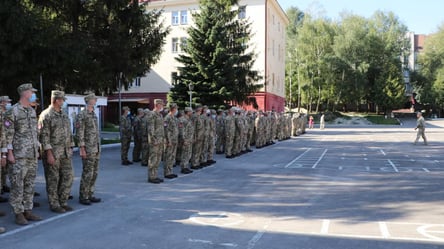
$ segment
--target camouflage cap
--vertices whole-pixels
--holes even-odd
[[[164,104],[162,99],[155,99],[154,102],[155,105],[160,104],[164,105],[162,104]]]
[[[64,91],[54,90],[52,91],[51,92],[51,98],[64,98],[62,99],[66,100],[65,93]]]
[[[175,108],[173,109],[175,109],[179,108],[178,107],[176,103],[171,103],[167,106],[171,109]]]
[[[0,102],[11,102],[12,100],[8,97],[10,96],[1,96],[0,98]]]
[[[96,95],[93,93],[91,94],[89,94],[84,97],[85,102],[87,103],[91,100],[93,99],[97,99]]]
[[[196,105],[195,110],[201,110],[202,108],[202,106],[200,105]]]
[[[187,112],[193,112],[193,109],[189,107],[185,107],[184,111]]]
[[[138,108],[137,111],[139,113],[141,113],[145,110],[142,108]]]
[[[34,92],[37,92],[37,89],[33,88],[33,87],[31,83],[28,83],[20,85],[17,89],[18,93],[20,94],[25,91],[30,90]]]
[[[205,105],[201,108],[206,109],[208,109],[208,107],[209,106]]]
[[[212,109],[211,110],[211,114],[216,114],[216,110]]]
[[[123,109],[121,110],[125,111],[129,111],[131,109],[127,106],[125,106],[121,108]]]

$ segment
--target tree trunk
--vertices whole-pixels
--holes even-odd
[[[318,88],[318,98],[316,108],[316,113],[319,113],[319,108],[321,97],[321,87],[319,83]]]

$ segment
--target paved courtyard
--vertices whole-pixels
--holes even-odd
[[[83,206],[77,203],[81,166],[78,154],[74,160],[76,177],[73,189],[74,200],[70,203],[76,210],[60,215],[49,212],[41,167],[37,181],[37,190],[43,195],[35,199],[43,205],[34,209],[36,213],[43,216],[45,220],[22,227],[13,224],[13,213],[0,219],[0,226],[5,226],[9,232],[0,235],[0,247],[5,249],[38,248],[70,249],[109,248],[191,249],[208,248],[283,249],[412,248],[444,248],[444,120],[429,121],[426,133],[429,139],[429,146],[411,144],[416,135],[412,121],[398,127],[378,126],[328,127],[324,130],[308,130],[306,134],[253,152],[234,159],[216,156],[217,164],[195,172],[158,185],[146,183],[147,169],[137,164],[127,167],[121,166],[119,148],[107,148],[103,151],[96,195],[105,201],[91,206]],[[10,211],[10,207],[3,203],[0,209]]]

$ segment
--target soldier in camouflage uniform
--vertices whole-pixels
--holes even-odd
[[[224,152],[225,139],[224,128],[224,118],[222,109],[217,111],[216,124],[216,144],[215,146],[216,154],[223,154]]]
[[[7,179],[3,179],[3,174],[6,178],[7,155],[7,151],[5,137],[5,133],[3,125],[4,125],[3,118],[4,112],[6,109],[6,102],[10,102],[10,100],[8,96],[2,96],[0,99],[1,108],[0,111],[0,146],[1,150],[0,171],[0,175],[1,173],[0,182],[0,189],[2,189],[3,184],[7,185],[4,181]],[[6,232],[6,230],[4,227],[0,227],[0,234]],[[0,196],[0,198],[2,198],[1,202],[6,202],[8,198],[4,198]],[[6,215],[6,213],[2,211],[0,211],[0,217]]]
[[[217,163],[216,162],[213,158],[214,156],[215,147],[216,133],[216,112],[215,110],[211,110],[211,115],[207,117],[209,129],[208,140],[207,150],[206,153],[207,157],[206,158],[207,160],[205,164],[207,166]]]
[[[250,147],[252,143],[254,133],[255,123],[253,112],[249,111],[247,113],[246,119],[247,117],[247,124],[248,130],[246,142],[246,152],[252,152],[251,147]]]
[[[143,108],[139,108],[137,111],[137,115],[134,119],[133,125],[134,129],[134,141],[133,158],[133,162],[141,162],[142,141],[142,135],[141,124],[142,120],[141,120],[144,114]]]
[[[177,104],[171,103],[169,107],[170,112],[164,119],[165,141],[165,145],[166,145],[165,149],[164,170],[164,177],[168,179],[172,179],[177,177],[177,175],[173,173],[173,167],[176,160],[177,148],[179,140],[179,126],[178,121],[176,117],[178,110]]]
[[[149,155],[148,170],[148,182],[156,184],[163,182],[163,179],[158,178],[158,168],[161,161],[162,156],[164,148],[164,137],[165,133],[164,128],[164,122],[162,114],[164,105],[163,100],[159,99],[155,99],[154,102],[155,108],[154,108],[150,117],[148,127],[149,127],[148,134],[149,149],[150,153]]]
[[[94,196],[95,184],[97,179],[99,166],[99,161],[101,149],[100,142],[100,133],[98,123],[98,118],[95,112],[97,98],[94,94],[90,94],[84,97],[86,105],[85,109],[78,114],[76,126],[78,143],[83,166],[82,174],[80,183],[79,198],[79,202],[84,205],[91,205],[91,203],[96,203],[101,201],[101,199]]]
[[[194,125],[191,120],[192,112],[193,112],[190,107],[186,107],[185,110],[184,115],[180,117],[179,122],[179,133],[180,139],[182,143],[181,144],[182,149],[180,161],[181,173],[184,174],[189,174],[193,172],[193,171],[189,169],[190,160],[192,155],[192,149],[194,141]]]
[[[265,124],[266,120],[264,116],[264,114],[262,110],[260,110],[255,120],[256,139],[256,140],[255,144],[256,148],[261,148],[265,146]]]
[[[60,91],[52,91],[51,96],[51,105],[40,114],[38,125],[40,133],[40,141],[43,153],[42,156],[44,166],[44,170],[46,182],[46,188],[50,210],[57,213],[63,213],[74,210],[66,203],[70,194],[73,181],[72,150],[74,146],[74,142],[71,131],[71,123],[69,117],[63,110],[66,98],[64,92]]]
[[[123,113],[120,119],[120,126],[121,148],[121,159],[122,165],[126,166],[132,164],[132,162],[128,160],[128,153],[130,146],[132,135],[132,128],[133,128],[132,124],[130,108],[128,106],[124,106],[122,109]]]
[[[208,108],[208,106],[203,106],[203,108],[201,116],[200,116],[204,125],[204,133],[202,141],[202,147],[200,155],[200,167],[204,167],[208,166],[207,161],[209,141],[210,128],[209,117],[211,113],[211,112]]]
[[[193,116],[192,121],[194,125],[195,137],[192,151],[192,155],[191,164],[192,164],[191,169],[201,169],[200,162],[200,158],[202,153],[204,138],[204,131],[205,133],[204,124],[204,120],[201,116],[202,112],[202,108],[201,106],[197,106],[195,110],[195,114]]]
[[[1,193],[10,191],[10,189],[7,185],[6,180],[7,176],[8,166],[6,158],[7,150],[4,138],[4,128],[3,117],[6,111],[10,109],[12,107],[11,104],[11,99],[7,96],[1,96],[0,99],[0,136],[3,136],[1,147],[1,151],[2,155],[1,162],[2,166],[0,168],[0,202],[6,202],[9,200],[8,199],[1,196]]]
[[[141,135],[141,142],[142,146],[141,159],[141,166],[145,166],[144,167],[148,166],[149,150],[148,135],[149,125],[149,121],[151,117],[151,112],[149,109],[145,109],[143,117],[142,116],[140,125]]]
[[[236,109],[237,108],[233,107],[228,111],[227,115],[224,120],[225,141],[225,152],[226,158],[234,158],[233,150],[235,133],[236,129],[236,125],[235,120],[234,113]]]
[[[15,222],[20,225],[26,225],[30,221],[37,221],[43,219],[32,213],[34,189],[37,167],[38,151],[39,147],[37,127],[37,117],[35,111],[30,104],[36,101],[36,91],[31,84],[23,84],[18,87],[18,92],[20,96],[19,102],[6,112],[4,119],[5,137],[8,156],[8,160],[10,164],[9,171],[9,175],[11,186],[10,199],[10,203],[15,214]]]

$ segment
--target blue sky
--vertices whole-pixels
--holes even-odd
[[[297,7],[303,11],[312,10],[316,13],[322,13],[326,16],[334,20],[339,18],[339,13],[345,10],[352,13],[366,17],[370,17],[376,10],[389,11],[394,12],[405,25],[412,31],[418,34],[428,34],[436,32],[438,28],[444,21],[444,1],[440,0],[422,0],[418,1],[398,0],[319,0],[315,1],[311,0],[278,0],[284,10],[292,6]]]

